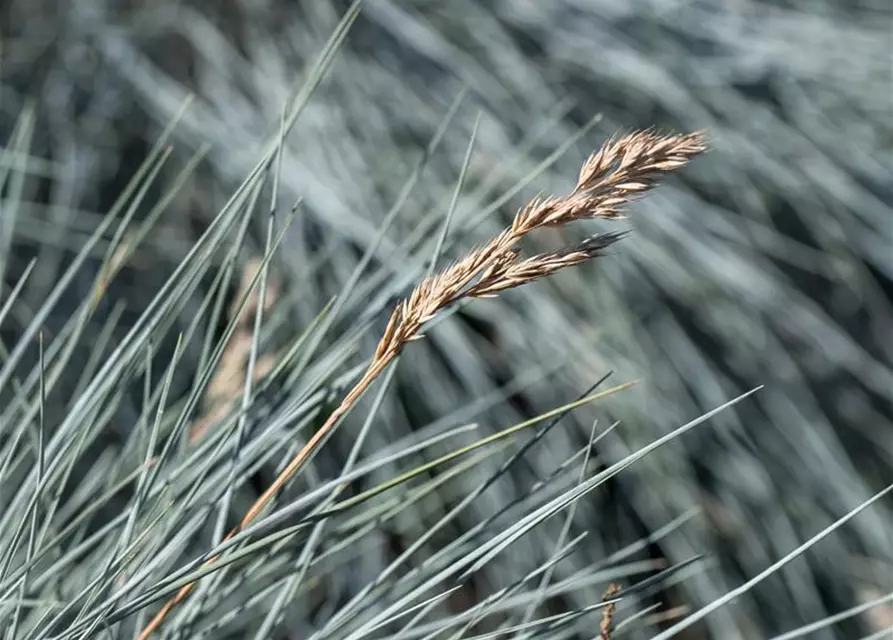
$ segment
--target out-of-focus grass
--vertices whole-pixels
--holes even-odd
[[[356,410],[263,525],[231,547],[228,569],[209,577],[169,623],[185,637],[251,637],[280,617],[278,631],[301,637],[373,637],[405,627],[403,637],[451,636],[488,608],[469,636],[554,615],[551,638],[595,629],[609,582],[629,589],[649,575],[664,578],[620,600],[615,634],[655,634],[661,611],[709,606],[869,499],[893,480],[890,329],[891,163],[889,12],[882,3],[824,1],[803,9],[779,3],[588,3],[367,2],[316,86],[312,68],[347,8],[336,2],[270,3],[262,7],[171,2],[69,5],[12,1],[2,7],[0,207],[0,437],[3,627],[14,638],[55,619],[75,638],[126,617],[119,638],[142,625],[145,605],[190,580],[225,532],[341,396],[373,348],[390,304],[427,270],[477,116],[481,120],[444,254],[451,259],[500,228],[534,191],[565,192],[584,156],[618,128],[708,129],[712,153],[634,209],[632,238],[605,260],[505,297],[460,308],[405,354],[380,396]],[[890,592],[889,499],[880,502],[701,622],[713,637],[769,637],[859,606],[862,592]],[[617,381],[643,379],[638,387],[569,414],[475,500],[453,513],[512,453],[511,446],[438,465],[345,512],[322,506],[350,459],[356,462],[348,493],[358,495],[478,439],[571,400],[609,369]],[[764,389],[574,502],[573,519],[553,518],[533,528],[454,590],[450,581],[422,587],[452,563],[498,544],[500,532],[575,492],[594,418],[601,433],[586,478],[626,459],[677,426],[759,384]],[[194,448],[188,432],[214,405],[202,386],[218,373],[226,333],[250,336],[248,354],[273,357],[278,367],[242,400],[250,356],[238,366],[235,402]],[[256,298],[235,286],[288,223],[268,270],[283,284],[254,332]],[[816,629],[814,637],[855,637],[874,619],[862,612]],[[434,527],[439,532],[389,571],[404,551]],[[300,115],[279,144],[282,111],[293,114]],[[123,253],[128,260],[112,279],[107,267]],[[45,374],[38,364],[38,332],[43,329]],[[386,628],[374,626],[397,611],[409,611]],[[565,231],[541,246],[571,243]]]

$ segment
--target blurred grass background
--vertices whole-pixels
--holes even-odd
[[[674,563],[707,553],[697,570],[661,592],[662,607],[704,605],[760,571],[893,480],[893,284],[893,125],[890,3],[864,0],[698,2],[681,0],[427,1],[369,0],[284,144],[277,204],[285,212],[300,197],[300,210],[270,268],[279,283],[280,341],[294,339],[342,289],[366,251],[373,249],[370,270],[329,332],[335,337],[368,317],[375,329],[359,338],[355,360],[372,352],[389,304],[423,274],[478,117],[474,148],[444,259],[454,258],[494,233],[534,194],[568,191],[582,160],[614,132],[639,128],[707,132],[712,150],[633,208],[628,224],[635,232],[606,258],[497,299],[464,306],[405,353],[363,448],[377,452],[407,437],[474,420],[486,434],[572,400],[609,370],[613,382],[642,381],[603,404],[574,412],[410,561],[417,567],[438,548],[526,492],[585,445],[594,419],[602,427],[622,421],[598,446],[600,464],[609,465],[672,429],[760,384],[764,389],[656,455],[641,461],[576,505],[575,527],[590,534],[556,567],[553,581],[572,585],[547,601],[549,611],[577,610],[601,599],[605,585],[578,577],[612,553],[686,515],[674,532],[644,544],[639,556]],[[120,339],[256,162],[264,140],[277,132],[284,103],[308,73],[349,3],[330,0],[238,2],[5,0],[0,11],[0,132],[6,146],[0,240],[4,280],[0,308],[31,258],[38,262],[0,332],[7,353],[189,95],[196,97],[172,134],[171,159],[145,202],[156,202],[196,151],[202,159],[104,297],[72,360],[86,363],[111,316]],[[692,637],[770,637],[893,590],[888,499],[707,620]],[[372,535],[354,564],[333,569],[316,600],[296,606],[285,625],[291,637],[303,637],[484,479],[479,470],[459,476]],[[449,605],[459,612],[550,559],[561,522],[535,529],[479,572]],[[140,418],[142,396],[128,393],[85,458],[85,470],[105,468]],[[60,332],[90,290],[109,238],[106,233],[44,324],[49,335]],[[357,412],[314,460],[311,477],[330,478],[348,455],[364,416]],[[377,247],[378,231],[430,141],[449,114],[445,134]],[[156,378],[160,380],[177,336],[199,312],[199,296],[211,286],[212,269],[158,348]],[[63,419],[83,370],[73,365],[47,399],[47,424]],[[184,395],[200,364],[202,342],[185,343],[170,396]],[[808,637],[855,638],[872,631],[871,617],[859,614]],[[250,226],[240,265],[263,253],[266,218],[258,215]],[[233,508],[240,513],[272,473],[261,469],[257,484],[240,486]],[[380,483],[403,469],[391,464],[370,479]]]

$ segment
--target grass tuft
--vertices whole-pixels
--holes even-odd
[[[775,0],[745,0],[737,7],[560,1],[513,7],[476,0],[430,3],[390,1],[78,3],[10,0],[0,8],[0,630],[3,640],[165,638],[456,639],[460,638],[881,637],[890,628],[890,500],[893,367],[890,244],[888,21],[877,3],[821,0],[805,9]]]

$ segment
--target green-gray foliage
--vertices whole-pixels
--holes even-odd
[[[890,605],[890,484],[893,480],[891,308],[891,143],[888,11],[882,3],[821,1],[807,11],[784,3],[520,2],[364,2],[359,14],[334,1],[248,3],[64,3],[15,0],[1,7],[0,90],[0,626],[5,638],[131,638],[178,587],[206,576],[162,627],[169,638],[407,638],[594,636],[610,582],[621,584],[613,637],[670,637],[680,629],[655,615],[684,604],[711,637],[850,637],[867,632],[864,592],[875,589],[874,605]],[[583,157],[619,128],[707,129],[713,150],[632,210],[633,235],[603,260],[500,298],[459,307],[407,350],[263,519],[227,543],[222,537],[343,394],[370,355],[393,302],[438,262],[456,257],[495,232],[531,194],[567,190]],[[249,388],[196,445],[188,432],[209,409],[205,391],[235,330],[236,284],[254,258],[268,261],[252,282],[279,281],[275,303],[261,313],[247,303],[253,369],[265,355],[276,354],[274,370]],[[123,249],[128,261],[110,280],[109,268]],[[201,563],[223,553],[212,573]]]

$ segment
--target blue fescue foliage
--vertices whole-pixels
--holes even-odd
[[[610,638],[670,637],[687,630],[696,637],[860,637],[879,630],[893,590],[890,485],[893,480],[892,224],[889,7],[872,1],[768,2],[480,2],[240,2],[62,3],[51,0],[10,0],[0,9],[0,630],[7,639],[135,638],[167,599],[202,577],[153,638],[377,638],[594,637],[604,622]],[[617,130],[707,130],[711,151],[630,209],[631,235],[602,259],[507,295],[456,307],[407,350],[260,520],[229,542],[222,538],[342,397],[369,358],[393,303],[425,275],[435,253],[441,265],[496,234],[535,193],[563,193],[572,185],[583,158]],[[601,229],[595,222],[538,239],[543,248],[561,247]],[[438,244],[447,211],[452,210],[446,242]]]

